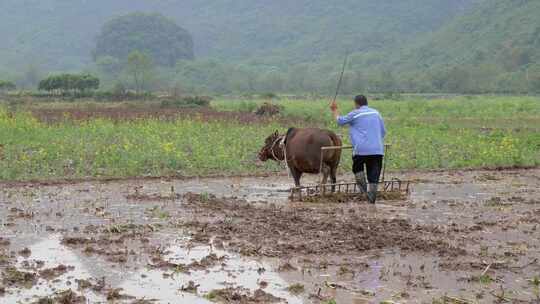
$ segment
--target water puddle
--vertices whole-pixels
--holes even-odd
[[[285,290],[288,285],[277,273],[272,271],[270,265],[264,262],[246,259],[224,251],[212,249],[207,246],[200,246],[189,249],[179,245],[173,245],[166,250],[171,251],[165,257],[169,262],[187,264],[200,260],[212,253],[219,257],[226,257],[223,265],[218,265],[204,270],[194,271],[189,274],[180,273],[174,274],[169,278],[164,278],[161,271],[150,271],[142,270],[129,277],[120,287],[124,289],[126,293],[141,298],[154,298],[159,295],[158,299],[163,302],[174,303],[180,299],[194,303],[208,303],[208,301],[194,295],[179,291],[182,287],[187,285],[190,280],[198,285],[198,293],[206,294],[215,289],[220,289],[228,287],[240,287],[254,291],[258,289],[261,281],[268,283],[265,291],[277,297],[283,298],[289,303],[302,303],[301,299],[292,296]]]
[[[37,282],[33,287],[26,289],[22,288],[12,289],[8,289],[6,295],[2,298],[3,303],[25,303],[32,302],[42,297],[50,296],[57,291],[63,291],[71,288],[76,289],[76,284],[75,279],[88,279],[92,278],[92,274],[82,261],[78,255],[67,248],[60,243],[60,236],[56,235],[49,238],[39,241],[28,247],[31,253],[28,257],[19,256],[14,266],[20,271],[32,271],[27,268],[35,268],[37,263],[42,265],[37,269],[40,270],[54,268],[63,265],[68,266],[70,270],[51,281],[39,278]],[[93,302],[105,301],[105,298],[98,295],[88,293],[84,296],[89,300]]]
[[[219,196],[235,197],[244,199],[250,202],[254,202],[269,201],[279,203],[284,203],[288,201],[289,193],[290,188],[294,185],[292,181],[288,182],[282,177],[272,177],[270,178],[236,178],[220,180],[219,179],[200,182],[189,182],[173,183],[174,187],[181,193],[191,192],[198,193],[210,193]]]
[[[92,303],[106,303],[106,295],[87,290],[77,290],[77,280],[92,280],[104,278],[108,288],[116,289],[121,288],[121,294],[131,296],[139,299],[154,300],[158,303],[212,303],[202,296],[216,289],[223,289],[229,287],[239,287],[252,293],[260,287],[261,282],[265,282],[264,291],[282,299],[288,303],[303,303],[300,298],[291,295],[285,290],[289,284],[274,271],[268,262],[243,258],[238,255],[206,246],[200,246],[189,248],[184,240],[178,240],[175,244],[165,247],[163,259],[176,264],[189,264],[203,259],[213,253],[219,258],[224,257],[223,262],[204,269],[190,270],[189,274],[127,265],[121,266],[110,263],[94,256],[90,256],[80,253],[78,249],[72,249],[61,244],[61,235],[54,235],[48,238],[41,240],[28,247],[31,253],[28,257],[19,256],[14,266],[20,271],[37,271],[53,268],[63,265],[67,266],[69,270],[50,281],[41,278],[30,288],[8,289],[6,294],[2,299],[2,303],[25,303],[34,301],[42,297],[51,296],[56,292],[71,289],[84,296]],[[181,289],[187,286],[191,280],[197,287],[197,293],[185,292]],[[35,264],[40,264],[39,268],[34,268]],[[123,303],[121,300],[114,303]]]
[[[412,199],[418,201],[432,201],[435,199],[438,201],[452,200],[471,201],[485,200],[491,198],[492,194],[488,193],[478,184],[415,184],[411,196]]]

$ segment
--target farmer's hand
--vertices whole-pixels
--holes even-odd
[[[336,101],[332,101],[330,105],[330,108],[332,112],[333,112],[337,111],[338,107]]]

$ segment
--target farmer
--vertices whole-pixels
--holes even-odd
[[[340,116],[338,107],[335,101],[332,102],[330,108],[339,126],[349,125],[349,129],[350,139],[353,146],[353,171],[356,181],[361,191],[367,193],[368,201],[372,204],[376,203],[377,189],[382,167],[384,152],[384,138],[386,134],[385,126],[382,118],[380,114],[377,110],[368,107],[368,102],[366,97],[362,95],[354,97],[355,109],[345,116]],[[366,166],[368,186],[366,182],[366,175],[363,171]]]

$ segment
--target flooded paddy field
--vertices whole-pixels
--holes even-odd
[[[361,201],[344,203],[297,203],[288,201],[290,180],[283,176],[259,178],[255,177],[224,178],[131,180],[108,182],[91,181],[74,183],[0,183],[0,303],[404,303],[539,303],[540,267],[540,169],[516,170],[488,171],[403,172],[397,176],[414,182],[410,196],[404,201],[382,201],[373,207]]]

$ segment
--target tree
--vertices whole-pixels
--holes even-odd
[[[55,91],[63,93],[70,92],[85,92],[85,91],[98,89],[100,82],[98,78],[93,76],[89,74],[60,74],[58,75],[52,75],[40,81],[39,84],[38,89],[50,92],[54,92]]]
[[[425,72],[426,74],[427,79],[429,79],[432,88],[437,92],[441,92],[445,90],[445,86],[448,79],[448,68],[446,67],[442,67],[438,68],[431,68]]]
[[[451,68],[447,70],[445,76],[446,76],[443,91],[447,92],[458,93],[470,93],[471,75],[470,70],[464,66],[459,66],[459,65]]]
[[[199,91],[206,92],[229,93],[234,84],[234,70],[229,66],[221,63],[215,60],[190,61],[182,60],[177,63],[176,70],[176,78],[187,86],[198,90]]]
[[[57,75],[53,76],[50,76],[40,81],[38,86],[38,90],[43,91],[51,92],[59,90],[62,86],[60,79],[61,78]]]
[[[16,89],[16,85],[13,82],[9,81],[0,80],[0,91],[7,91],[14,90]]]
[[[377,71],[369,75],[366,80],[368,84],[368,87],[371,91],[381,93],[390,93],[398,91],[396,80],[392,71],[388,70],[381,71]]]
[[[234,91],[244,93],[254,93],[256,89],[256,79],[258,72],[252,65],[246,64],[236,65],[233,70],[230,79],[231,87]]]
[[[133,78],[134,86],[137,93],[139,93],[145,90],[152,76],[153,65],[152,61],[149,56],[139,51],[133,51],[128,56],[126,69],[128,74]]]
[[[527,80],[528,92],[540,93],[540,65],[535,65],[537,66],[533,66],[527,67],[526,72],[525,70]]]
[[[75,88],[81,91],[96,90],[98,89],[100,84],[100,80],[96,77],[89,74],[83,74],[78,77],[77,82]]]
[[[532,59],[532,55],[534,52],[534,50],[524,47],[526,48],[507,46],[502,49],[500,54],[502,62],[507,69],[513,71],[518,69],[521,67],[526,65],[530,63]]]
[[[469,92],[474,93],[483,93],[496,92],[498,88],[497,87],[497,83],[499,75],[503,73],[502,68],[500,68],[494,64],[481,64],[477,66],[469,66],[471,83],[469,85]]]
[[[277,71],[278,70],[273,69],[262,75],[261,76],[259,82],[259,91],[264,92],[281,92],[283,88],[284,80],[283,82],[282,74]]]
[[[530,77],[531,77],[529,85],[530,89],[530,92],[539,93],[540,93],[540,73],[534,73],[536,74],[531,74]]]
[[[365,84],[362,73],[357,70],[352,71],[345,71],[343,76],[341,89],[339,93],[346,94],[351,94],[355,95],[365,91]]]
[[[115,18],[106,23],[97,38],[97,45],[93,55],[96,62],[101,61],[103,57],[109,56],[121,60],[125,60],[133,51],[140,51],[146,53],[157,65],[173,67],[179,59],[194,59],[193,41],[190,34],[171,20],[159,14],[133,13]]]
[[[288,72],[287,87],[288,90],[300,92],[304,92],[305,88],[306,76],[308,72],[308,66],[305,64],[299,64],[289,68]]]

